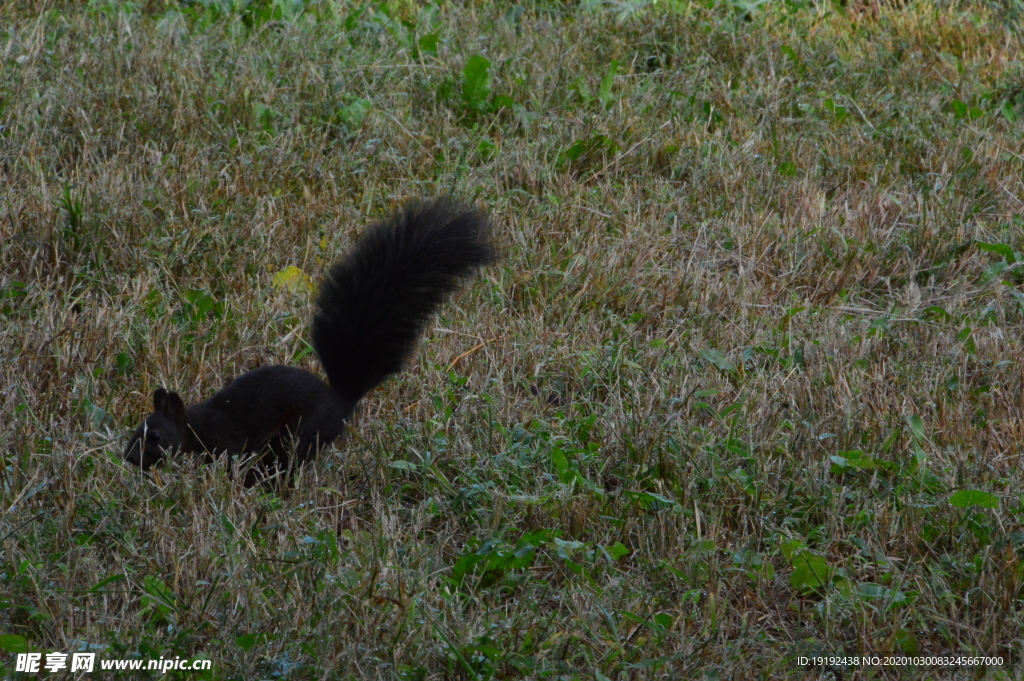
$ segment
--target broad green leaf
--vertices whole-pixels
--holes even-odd
[[[1017,255],[1011,246],[1006,244],[996,243],[990,243],[979,241],[975,242],[979,249],[997,254],[1003,257],[1007,262],[1012,264],[1017,262]]]
[[[790,579],[791,584],[795,587],[807,591],[812,591],[820,588],[830,582],[834,569],[829,566],[824,558],[813,553],[808,550],[804,550],[795,554],[791,562],[793,569]]]
[[[619,64],[618,60],[613,60],[610,64],[600,84],[598,91],[598,98],[607,109],[615,100],[612,94],[613,83],[618,70]]]
[[[28,647],[26,639],[20,635],[12,634],[0,634],[0,649],[12,653],[23,653],[28,652]]]
[[[399,470],[410,472],[416,471],[419,467],[413,462],[405,460],[396,460],[389,463],[389,467]]]
[[[491,92],[490,67],[490,61],[481,55],[475,55],[469,59],[463,70],[463,79],[462,92],[466,105],[472,110],[482,112],[488,110],[488,100]]]
[[[96,593],[101,591],[106,585],[127,579],[124,574],[116,574],[102,580],[88,590],[89,593]]]
[[[919,415],[909,415],[906,420],[911,430],[913,437],[919,440],[925,440],[925,435],[923,422]]]
[[[708,362],[721,370],[730,374],[734,374],[738,371],[736,365],[717,349],[711,348],[707,348],[699,351],[699,355]]]
[[[616,542],[615,544],[606,547],[606,551],[615,561],[629,554],[631,551],[620,542]]]
[[[964,508],[969,507],[994,508],[998,508],[999,504],[999,500],[997,496],[988,492],[976,490],[960,490],[952,495],[949,500],[950,504],[956,507]]]

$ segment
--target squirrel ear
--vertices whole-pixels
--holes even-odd
[[[153,395],[153,399],[154,411],[164,411],[167,404],[168,392],[162,387],[156,390]]]
[[[172,414],[179,412],[184,412],[185,407],[182,398],[175,392],[170,392],[166,394],[167,406],[167,411]]]
[[[185,406],[180,396],[175,392],[170,392],[166,394],[166,403],[164,413],[173,420],[181,427],[186,423]]]

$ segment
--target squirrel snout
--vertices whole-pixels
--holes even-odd
[[[124,458],[127,462],[137,466],[141,466],[141,457],[139,453],[139,448],[136,443],[132,443]]]
[[[144,441],[136,434],[130,441],[123,458],[127,462],[144,470],[148,467],[145,461]]]

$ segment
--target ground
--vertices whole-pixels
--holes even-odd
[[[209,658],[210,671],[167,673],[180,679],[433,679],[1020,678],[1024,531],[1020,459],[1024,432],[1024,79],[1021,8],[1013,3],[919,2],[444,2],[91,0],[0,5],[0,549],[0,668],[14,678],[17,652],[90,651],[107,659]],[[240,487],[223,468],[180,459],[149,477],[122,462],[123,447],[161,385],[197,402],[243,371],[277,362],[319,371],[306,329],[317,280],[367,226],[411,198],[448,193],[491,212],[503,257],[443,308],[406,371],[366,397],[346,439],[324,453],[290,490]],[[812,664],[821,655],[878,657],[879,663],[841,659]]]

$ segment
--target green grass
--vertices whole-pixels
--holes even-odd
[[[1024,75],[1020,8],[1012,4],[910,2],[905,6],[725,2],[457,4],[254,1],[0,3],[0,401],[0,649],[0,671],[15,678],[13,652],[94,650],[106,658],[209,657],[208,674],[170,672],[169,678],[404,679],[1020,678],[1024,616],[1024,363]],[[451,193],[491,210],[505,258],[445,307],[408,371],[367,397],[346,441],[323,454],[286,495],[239,487],[221,468],[183,459],[147,478],[119,458],[158,385],[199,401],[245,370],[277,362],[318,370],[304,337],[315,281],[367,225],[409,198]],[[805,670],[797,658],[817,654],[1002,656],[1003,666]]]

